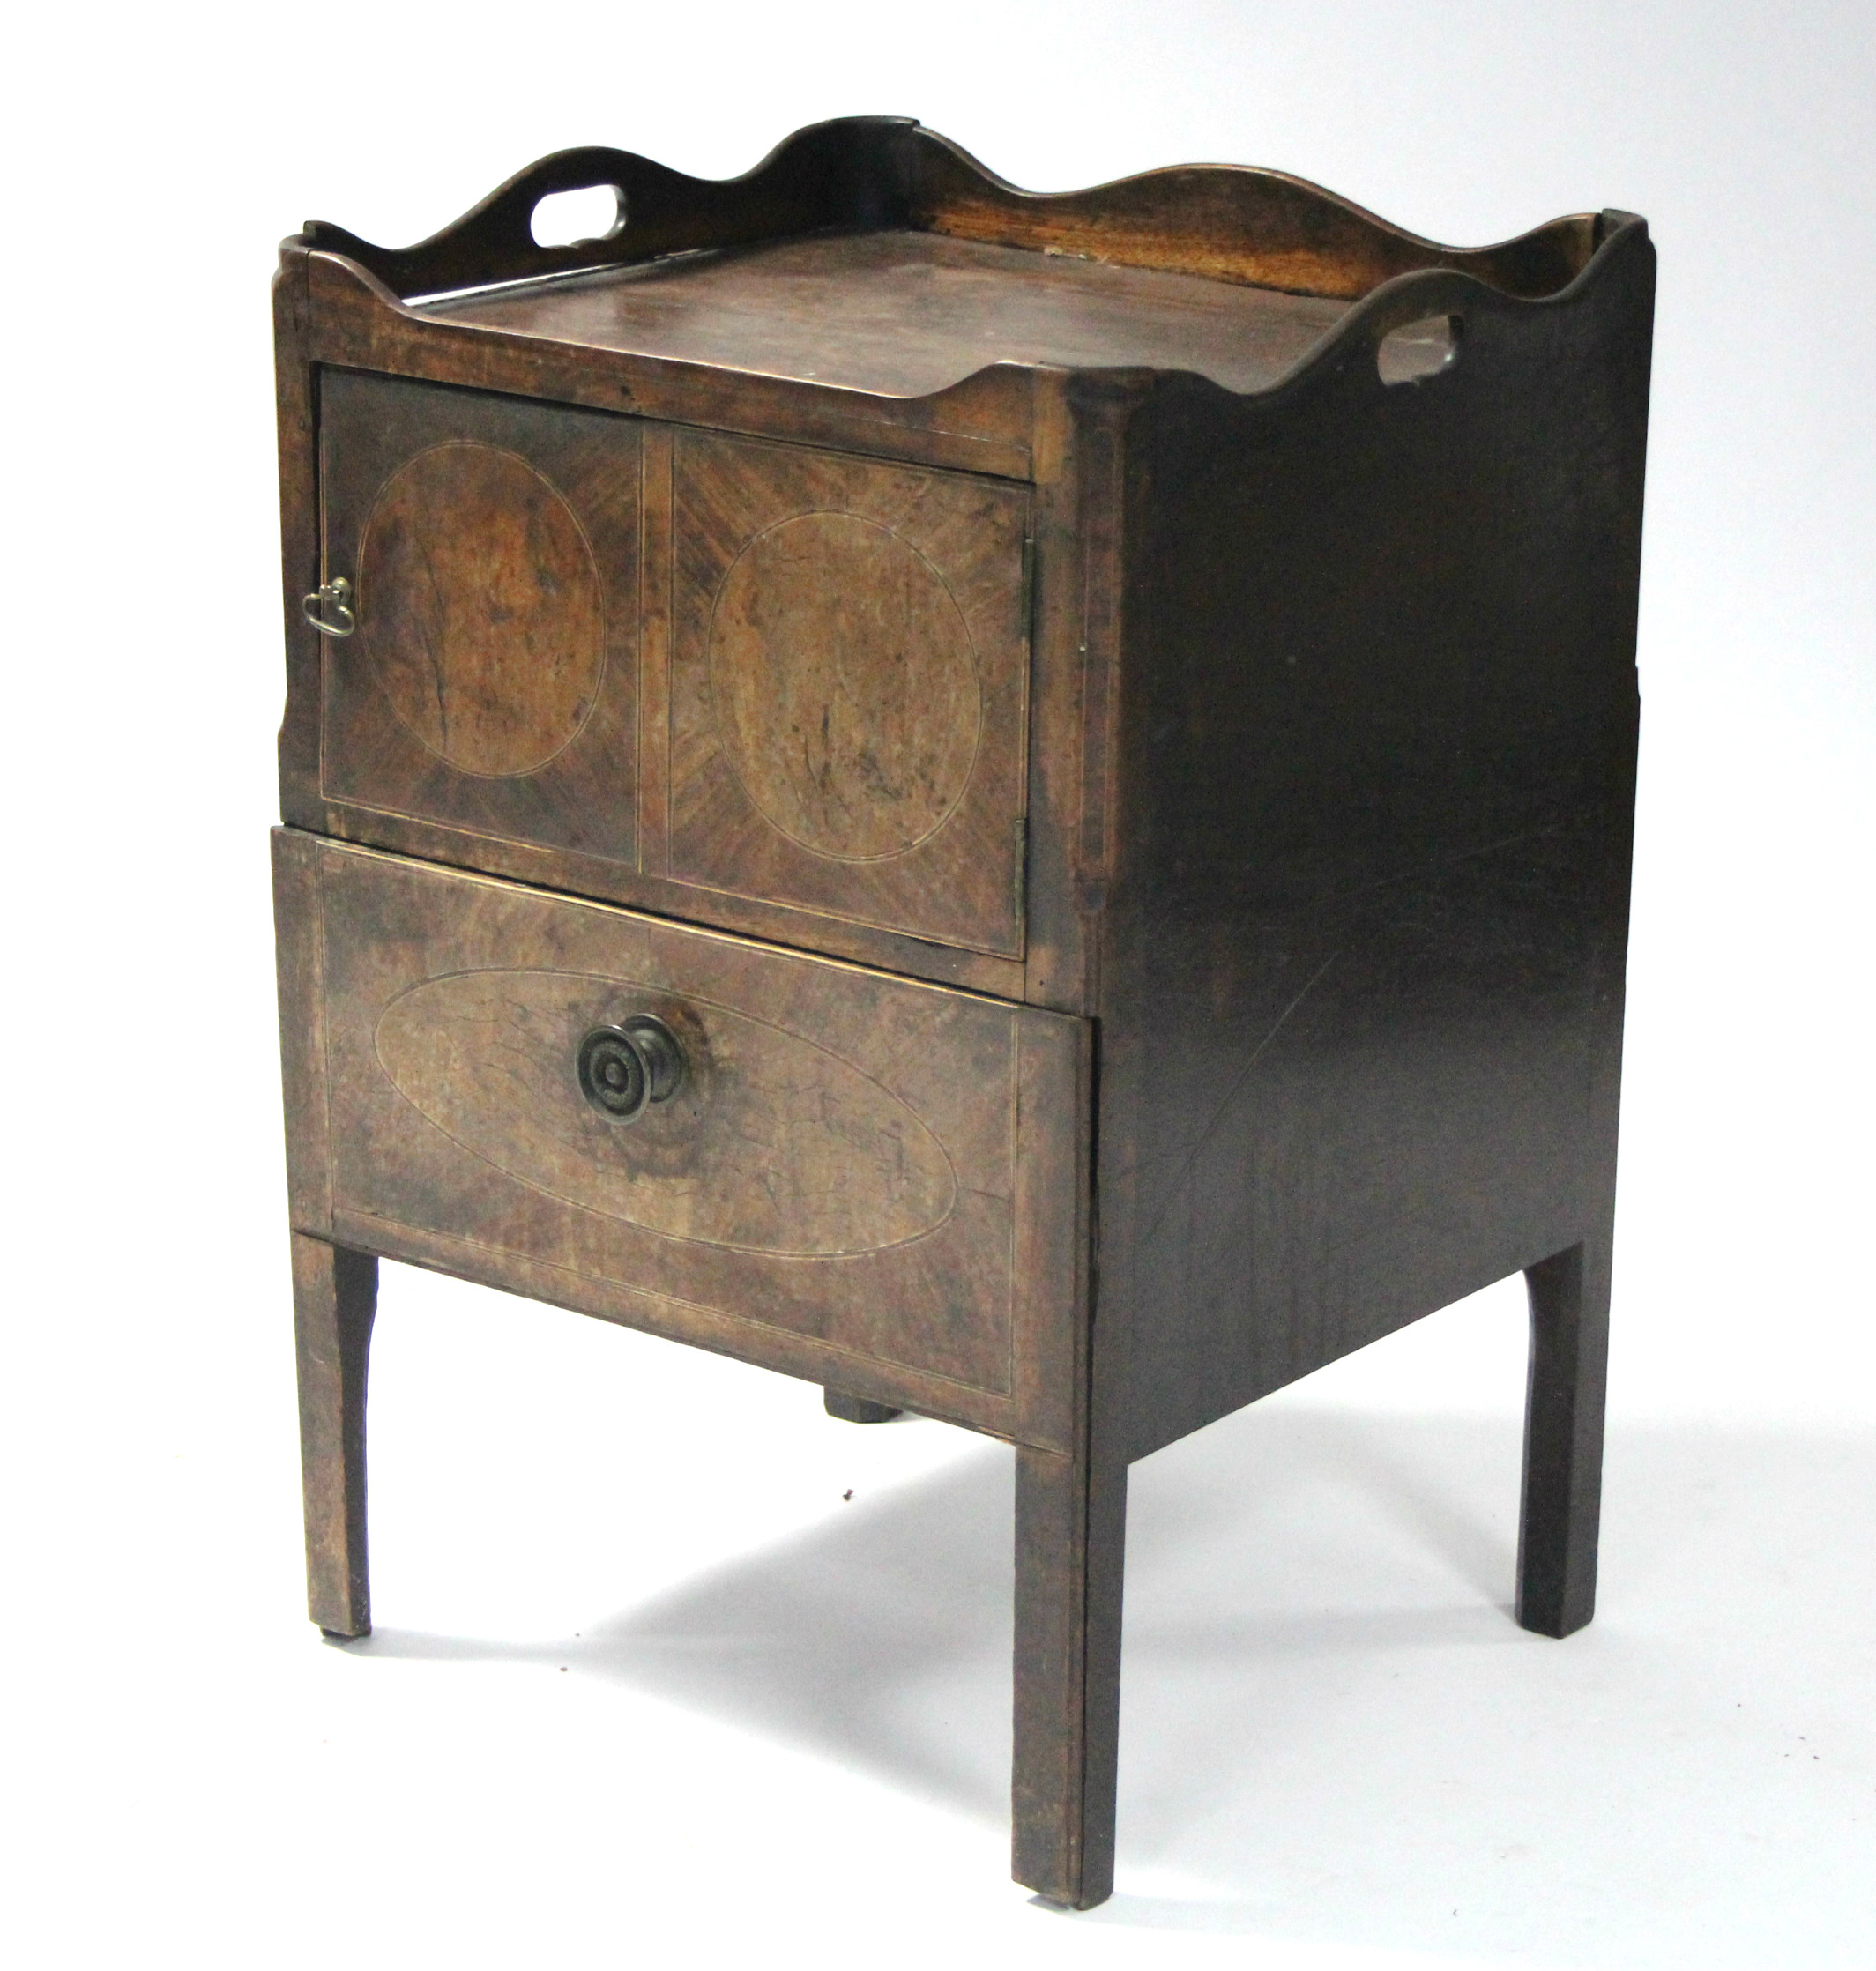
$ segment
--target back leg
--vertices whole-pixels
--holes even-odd
[[[1532,1319],[1517,1587],[1517,1619],[1525,1628],[1553,1637],[1567,1636],[1592,1619],[1596,1597],[1610,1294],[1609,1242],[1603,1238],[1580,1243],[1525,1270]]]
[[[902,1414],[898,1409],[870,1401],[829,1387],[823,1392],[825,1411],[829,1416],[854,1424],[878,1424],[890,1421]]]

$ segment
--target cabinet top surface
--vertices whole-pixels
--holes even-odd
[[[1197,373],[1238,392],[1267,387],[1348,310],[1349,302],[900,229],[821,234],[678,255],[652,262],[417,304],[416,312],[470,326],[903,398],[931,395],[997,361],[1095,368],[1137,366]]]

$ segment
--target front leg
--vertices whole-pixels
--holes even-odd
[[[365,1409],[369,1340],[376,1303],[377,1259],[294,1231],[292,1243],[302,1454],[309,1615],[329,1636],[348,1639],[364,1636],[370,1627],[367,1552]]]
[[[1051,1900],[1083,1909],[1105,1900],[1113,1891],[1126,1493],[1125,1462],[1106,1462],[1018,1446],[1016,1489],[1015,1695],[1013,1781],[1013,1876]]]

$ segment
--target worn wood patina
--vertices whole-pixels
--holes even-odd
[[[384,249],[321,224],[286,242],[276,292],[288,678],[275,864],[311,1610],[334,1635],[366,1632],[363,1395],[377,1261],[396,1258],[727,1353],[821,1385],[830,1416],[864,1424],[912,1410],[1009,1439],[1016,1458],[1014,1833],[1017,1879],[1076,1908],[1112,1890],[1127,1472],[1135,1459],[1500,1277],[1526,1274],[1534,1324],[1517,1614],[1560,1636],[1593,1612],[1637,703],[1634,655],[1654,268],[1645,224],[1620,212],[1572,216],[1486,249],[1444,249],[1280,173],[1188,166],[1074,194],[1024,193],[915,123],[860,117],[799,132],[742,179],[707,183],[613,150],[561,152],[416,248]],[[529,226],[542,197],[614,188],[619,223],[574,246],[537,247]]]

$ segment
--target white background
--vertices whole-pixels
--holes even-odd
[[[419,7],[38,9],[7,29],[4,623],[8,825],[5,1774],[8,1954],[38,1965],[1139,1964],[1865,1967],[1876,1910],[1869,921],[1876,383],[1872,14],[1865,4],[1202,4]],[[1186,159],[1266,163],[1310,176],[1426,234],[1476,244],[1586,206],[1642,211],[1663,254],[1642,648],[1645,705],[1602,1615],[1567,1644],[1523,1636],[1508,1619],[1523,1314],[1500,1287],[1135,1468],[1117,1897],[1083,1918],[1044,1911],[1006,1881],[1009,1453],[927,1422],[865,1432],[822,1419],[815,1390],[624,1332],[388,1268],[373,1375],[375,1639],[339,1651],[303,1624],[264,845],[281,690],[267,289],[274,242],[315,213],[391,244],[428,234],[538,153],[612,143],[704,175],[741,172],[797,125],[852,111],[915,114],[1024,185],[1065,188]]]

